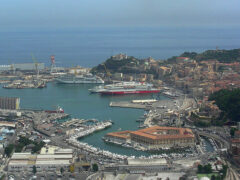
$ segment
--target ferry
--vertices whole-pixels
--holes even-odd
[[[104,84],[104,82],[101,78],[90,73],[82,75],[67,74],[59,77],[54,80],[58,83],[67,84]]]
[[[109,95],[116,95],[131,94],[148,93],[159,93],[160,91],[160,89],[154,88],[152,84],[141,82],[136,82],[132,81],[134,82],[120,82],[103,86],[96,86],[95,88],[91,89],[89,89],[90,92],[95,93],[99,93]]]

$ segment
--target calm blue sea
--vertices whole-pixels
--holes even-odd
[[[32,62],[31,54],[34,54],[38,61],[46,63],[46,65],[50,65],[50,55],[55,54],[57,66],[68,66],[79,65],[87,67],[92,67],[102,62],[112,55],[119,53],[125,53],[136,57],[143,58],[151,56],[156,59],[165,59],[175,55],[179,55],[185,51],[190,51],[201,52],[210,49],[215,49],[217,45],[219,49],[227,49],[240,48],[240,28],[234,28],[230,27],[226,28],[208,28],[203,28],[85,28],[73,29],[25,30],[13,29],[9,31],[0,31],[0,64]]]

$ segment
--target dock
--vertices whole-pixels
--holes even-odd
[[[128,108],[145,109],[149,108],[148,107],[148,106],[144,104],[134,103],[127,101],[121,101],[119,102],[110,102],[109,106],[111,107],[115,107]]]
[[[82,119],[76,119],[74,118],[70,120],[63,123],[62,122],[62,126],[68,127],[71,126],[76,126],[76,127],[80,126],[84,123],[89,122],[94,122],[95,123],[99,121],[95,119],[86,119],[88,120]]]

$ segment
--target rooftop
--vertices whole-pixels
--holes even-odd
[[[156,140],[157,139],[168,139],[173,138],[171,139],[184,138],[194,138],[194,135],[191,129],[185,128],[167,127],[154,126],[149,128],[143,129],[136,131],[131,132],[131,134],[137,135],[140,136],[145,137]],[[176,132],[177,133],[168,133],[172,130]]]
[[[128,165],[143,165],[141,164],[150,165],[158,165],[167,164],[167,162],[165,158],[157,159],[136,159],[128,158],[127,161],[128,161]]]
[[[167,139],[190,138],[194,138],[194,135],[191,129],[187,128],[168,127],[154,126],[152,127],[143,129],[135,131],[129,131],[115,132],[109,133],[106,135],[111,136],[127,139],[129,136],[130,135],[134,135],[141,136],[147,138],[156,140],[159,139]]]
[[[124,139],[130,138],[129,137],[131,131],[122,131],[120,132],[114,132],[106,134],[109,136],[112,136]]]

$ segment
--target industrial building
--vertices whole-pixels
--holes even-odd
[[[45,68],[45,64],[43,63],[23,63],[19,64],[14,64],[12,65],[13,69],[23,71],[35,71],[36,69],[37,68],[40,72],[40,70],[44,70]]]
[[[169,164],[165,158],[147,159],[143,159],[135,158],[137,159],[128,158],[125,163],[125,164],[118,165],[114,165],[106,166],[105,169],[107,171],[116,171],[127,172],[131,174],[141,174],[159,172],[166,172],[174,169],[174,167]]]
[[[17,64],[5,65],[0,65],[0,71],[11,71],[9,70],[18,71],[36,71],[36,68],[39,72],[40,71],[45,69],[45,64],[43,63],[21,63]]]
[[[130,143],[134,146],[138,145],[148,150],[161,148],[182,147],[192,146],[195,144],[194,135],[191,129],[186,128],[168,127],[153,126],[148,128],[135,131],[126,131],[109,133],[104,137],[108,140],[112,142],[121,143]]]
[[[23,153],[14,153],[11,158],[8,165],[8,171],[12,172],[16,172],[27,171],[32,172],[34,165],[36,168],[37,172],[41,172],[52,171],[60,170],[61,168],[68,169],[71,164],[73,160],[73,150],[71,149],[63,149],[53,146],[46,146],[41,149],[41,153],[39,154]]]
[[[20,98],[16,97],[0,97],[0,109],[7,109],[16,110],[20,108]]]
[[[0,65],[0,72],[3,71],[7,71],[11,70],[11,65]]]

